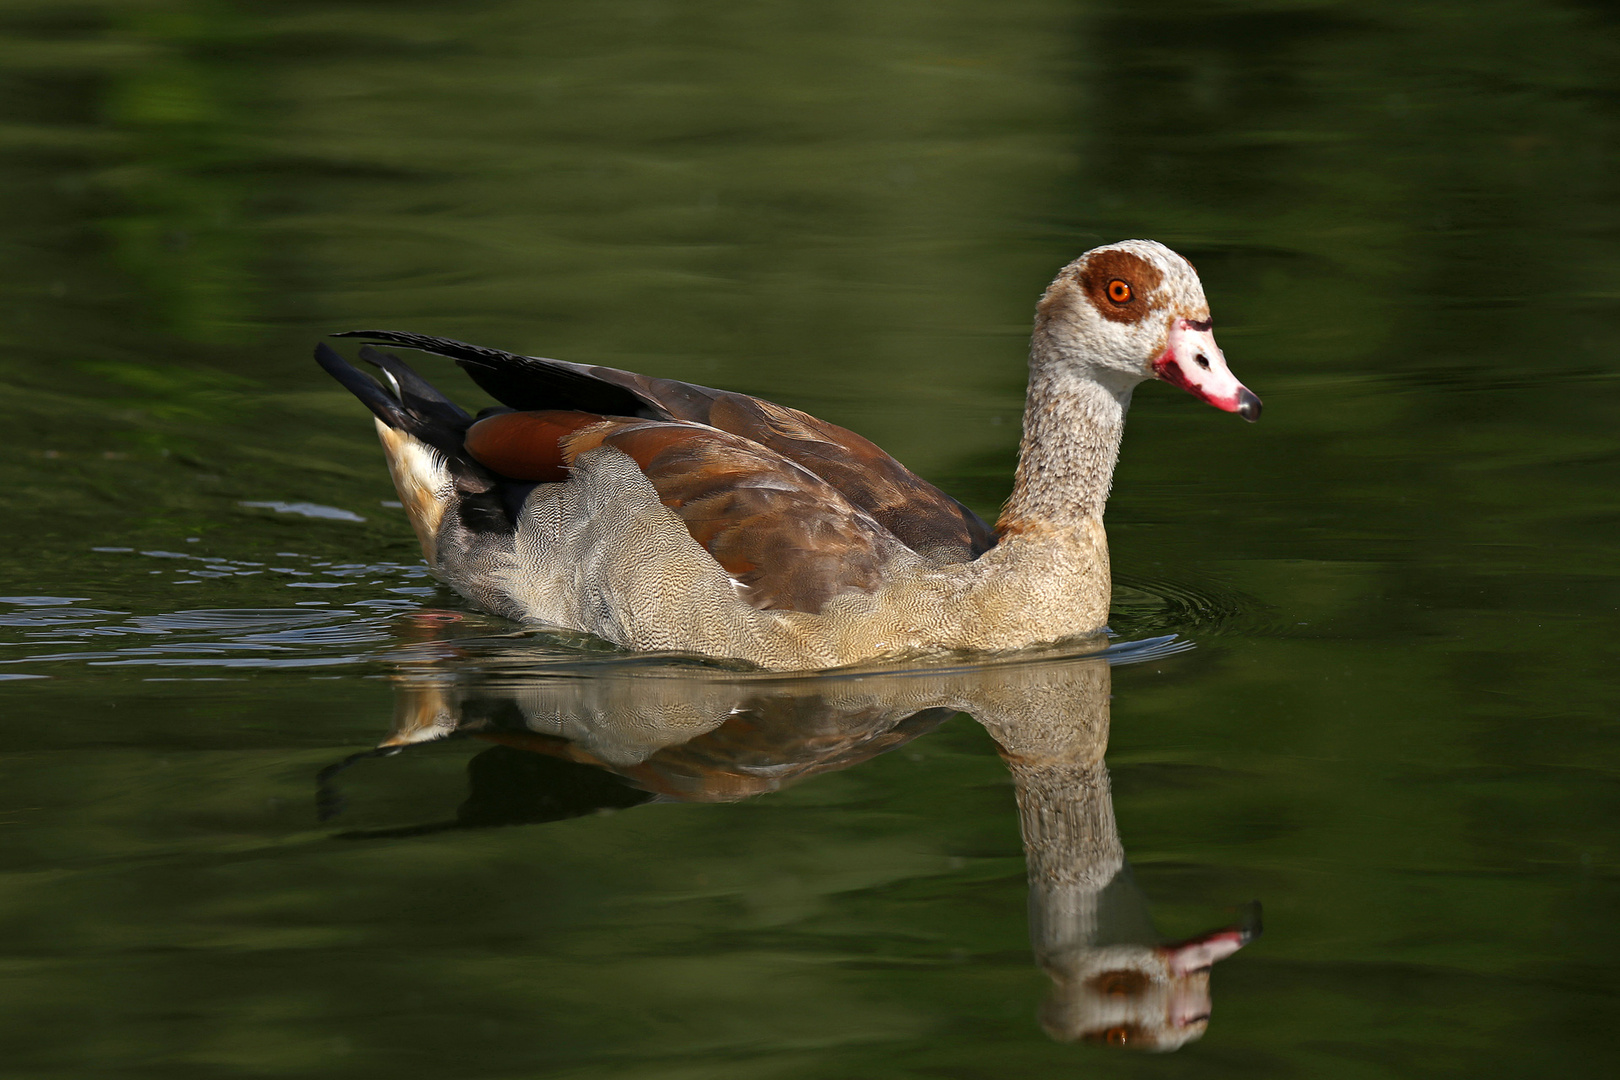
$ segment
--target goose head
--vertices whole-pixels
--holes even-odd
[[[1051,366],[1097,382],[1124,401],[1137,383],[1156,378],[1181,388],[1209,404],[1253,422],[1260,416],[1261,400],[1233,377],[1214,338],[1208,304],[1195,268],[1183,257],[1156,241],[1130,240],[1090,250],[1060,271],[1037,305],[1033,355],[1036,364]]]

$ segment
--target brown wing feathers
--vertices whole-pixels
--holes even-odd
[[[513,354],[441,338],[385,331],[339,334],[390,343],[454,358],[490,395],[518,412],[489,417],[467,429],[465,449],[471,457],[503,477],[530,482],[562,481],[573,458],[596,444],[614,445],[636,459],[668,506],[681,515],[694,535],[735,578],[749,586],[749,598],[759,606],[817,610],[835,592],[876,587],[880,537],[884,530],[910,548],[940,562],[968,561],[994,545],[994,532],[981,519],[854,432],[755,397],[612,369]],[[404,378],[410,394],[427,385],[391,356],[390,379]]]
[[[831,597],[850,590],[873,592],[881,582],[884,530],[818,477],[743,437],[679,422],[626,424],[614,430],[593,429],[570,441],[569,450],[580,453],[592,437],[625,451],[640,465],[666,505],[680,515],[692,534],[731,576],[747,588],[746,598],[757,607],[819,612]]]
[[[481,420],[468,431],[466,449],[484,465],[505,475],[528,480],[562,479],[568,466],[582,454],[606,445],[631,456],[653,485],[663,503],[680,516],[695,540],[746,590],[745,599],[759,608],[819,611],[831,597],[850,590],[869,591],[878,587],[885,535],[880,526],[816,476],[767,449],[730,433],[686,422],[605,418],[578,412],[505,413]]]
[[[527,410],[575,410],[603,415],[692,421],[716,427],[769,447],[822,477],[855,505],[869,513],[906,545],[941,562],[971,560],[996,543],[992,528],[971,511],[913,473],[868,440],[844,428],[755,397],[613,369],[519,355],[447,339],[389,331],[358,331],[341,335],[392,343],[453,358],[493,397],[512,408]]]
[[[806,413],[743,394],[727,393],[716,397],[708,423],[773,449],[824,479],[857,506],[865,510],[906,545],[941,562],[969,561],[996,544],[992,529],[968,509],[914,474],[868,439]]]

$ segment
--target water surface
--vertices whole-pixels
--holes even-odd
[[[1608,8],[1586,3],[1137,3],[596,4],[14,0],[0,5],[0,409],[0,668],[8,752],[0,762],[0,1071],[8,1075],[753,1077],[1153,1075],[1538,1075],[1604,1071],[1616,998],[1616,742],[1620,380],[1615,375],[1620,34]],[[362,409],[307,359],[320,334],[362,327],[408,329],[747,390],[856,428],[988,517],[1011,486],[1030,308],[1055,269],[1089,246],[1131,235],[1162,239],[1198,265],[1232,369],[1267,402],[1252,428],[1160,385],[1137,392],[1109,514],[1119,643],[1173,636],[1190,650],[1044,658],[1014,696],[1091,709],[1068,792],[1098,821],[1103,776],[1125,881],[1098,851],[1032,846],[1032,749],[995,712],[947,672],[926,671],[851,721],[817,689],[764,691],[733,671],[632,661],[583,640],[536,635],[470,611],[426,577]],[[1091,1046],[1053,1005],[1102,938],[1051,933],[1029,872],[1059,864],[1108,893],[1110,931],[1145,949],[1264,919],[1265,932],[1210,972],[1208,1031],[1166,1056]],[[688,741],[609,745],[586,717],[670,717]],[[440,712],[459,733],[384,757],[349,758]],[[429,376],[480,404],[449,363],[424,362]]]

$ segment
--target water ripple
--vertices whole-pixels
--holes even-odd
[[[10,678],[42,677],[48,667],[269,669],[348,667],[367,675],[366,666],[453,662],[507,669],[529,678],[541,671],[584,676],[603,668],[736,670],[737,666],[694,657],[630,656],[587,635],[523,627],[473,611],[425,607],[436,598],[458,603],[433,586],[420,565],[331,561],[279,551],[276,564],[165,550],[104,549],[100,552],[139,574],[155,560],[171,569],[144,573],[175,574],[158,588],[160,604],[167,588],[190,584],[187,595],[250,600],[246,605],[188,606],[172,610],[132,611],[92,605],[85,596],[0,596],[0,670]],[[1138,610],[1128,633],[1220,620],[1235,604],[1227,598],[1211,598],[1162,587],[1154,590],[1122,588],[1123,608]],[[1159,658],[1190,646],[1172,635],[1108,648],[1108,660],[1117,664]],[[290,589],[329,591],[354,586],[353,601],[314,599],[278,603]],[[1075,645],[1050,654],[1044,649],[996,661],[1022,663],[1072,655]],[[938,657],[919,660],[918,671],[935,672],[942,665],[982,662],[971,658]],[[112,595],[152,596],[125,581],[111,589]],[[277,576],[237,578],[243,566]],[[1081,648],[1089,653],[1102,646],[1094,642]]]
[[[259,603],[241,606],[189,606],[173,610],[133,611],[91,604],[85,596],[24,595],[0,597],[0,670],[8,680],[45,677],[35,668],[72,663],[89,667],[152,667],[281,668],[364,664],[379,650],[423,637],[420,626],[409,619],[436,590],[420,565],[325,561],[289,552],[277,552],[277,566],[267,568],[265,562],[159,549],[100,548],[122,571],[142,576],[111,585],[110,595],[152,598],[148,574],[173,575],[165,584],[154,581],[161,595],[168,587],[189,585],[188,595],[248,599]],[[331,591],[349,586],[365,590],[351,602],[302,599],[276,605],[286,589]],[[428,624],[442,637],[442,623],[484,624],[482,615],[451,613],[447,619]],[[157,561],[165,570],[144,570]]]

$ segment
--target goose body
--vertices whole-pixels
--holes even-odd
[[[1257,419],[1260,401],[1232,377],[1215,342],[1202,286],[1189,262],[1155,241],[1129,241],[1090,251],[1062,270],[1037,305],[1023,437],[1015,489],[995,529],[857,434],[804,413],[749,396],[611,369],[518,355],[404,332],[360,332],[361,358],[382,370],[386,386],[373,381],[324,344],[315,353],[320,364],[372,410],[396,488],[434,573],[479,607],[512,619],[585,631],[632,650],[690,652],[784,670],[818,669],[925,651],[1012,649],[1100,632],[1110,603],[1109,561],[1102,517],[1132,389],[1150,377],[1172,382],[1226,411]],[[451,356],[503,407],[473,418],[376,343]]]

